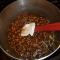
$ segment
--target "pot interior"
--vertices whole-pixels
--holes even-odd
[[[23,0],[19,0],[21,1],[16,1],[7,6],[1,13],[0,20],[0,44],[1,46],[7,53],[16,58],[20,58],[18,59],[23,58],[19,56],[16,52],[11,49],[8,43],[7,37],[8,31],[8,29],[13,20],[19,16],[20,15],[26,13],[33,13],[41,15],[48,18],[48,19],[51,23],[60,22],[60,18],[59,15],[60,17],[60,12],[59,11],[55,6],[48,2],[43,0],[42,2],[42,0],[40,1],[34,0],[36,1],[32,0],[34,1],[30,0],[32,1],[24,0],[26,1]],[[51,53],[55,50],[56,50],[60,43],[59,40],[60,42],[60,31],[55,31],[55,35],[56,35],[55,39],[55,43],[53,49],[53,51],[52,49],[50,53],[49,51],[49,53],[42,56],[42,57],[46,56]]]

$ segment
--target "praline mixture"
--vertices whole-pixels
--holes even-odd
[[[11,47],[13,49],[17,52],[20,56],[30,58],[38,58],[45,54],[49,53],[49,50],[53,48],[52,47],[54,43],[54,39],[55,35],[53,31],[46,32],[48,31],[42,31],[38,32],[38,31],[33,33],[35,34],[33,36],[27,35],[29,36],[21,36],[21,31],[22,27],[26,24],[28,24],[32,22],[35,22],[36,26],[45,25],[50,23],[48,19],[47,21],[47,18],[39,15],[37,14],[23,14],[21,15],[13,21],[8,30],[8,40]]]

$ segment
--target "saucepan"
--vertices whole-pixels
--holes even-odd
[[[36,13],[41,15],[47,17],[47,20],[48,18],[50,22],[53,23],[60,22],[60,10],[55,6],[51,3],[45,0],[18,0],[10,4],[2,10],[1,14],[0,15],[0,47],[3,51],[4,52],[9,56],[12,57],[16,59],[20,59],[24,60],[25,59],[29,59],[27,58],[21,57],[12,49],[10,47],[7,39],[8,29],[13,20],[19,16],[20,15],[26,13]],[[37,60],[43,59],[48,57],[54,53],[59,49],[60,41],[60,31],[55,31],[56,38],[55,36],[56,41],[54,45],[53,49],[50,53],[46,54]],[[33,60],[37,59],[38,58],[34,58]]]

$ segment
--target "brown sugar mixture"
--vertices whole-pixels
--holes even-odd
[[[11,47],[13,49],[17,52],[20,56],[30,58],[37,58],[38,56],[38,58],[47,53],[48,53],[48,52],[50,48],[51,47],[52,47],[54,43],[54,39],[55,35],[53,31],[49,31],[49,32],[44,31],[42,32],[43,31],[38,32],[34,32],[34,35],[33,36],[27,35],[29,36],[21,36],[21,30],[24,25],[27,24],[32,23],[30,22],[35,22],[36,26],[44,25],[49,24],[49,20],[46,19],[48,18],[35,14],[23,14],[21,15],[13,21],[8,30],[8,40]]]

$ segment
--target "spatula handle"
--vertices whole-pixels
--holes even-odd
[[[36,26],[35,28],[35,32],[38,31],[60,31],[60,21],[59,23],[55,23],[44,25],[40,26]]]

